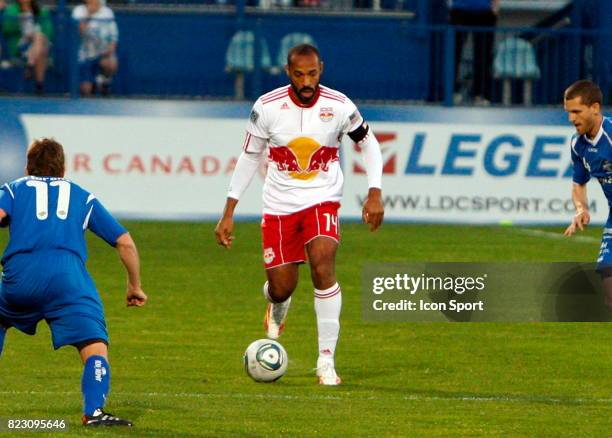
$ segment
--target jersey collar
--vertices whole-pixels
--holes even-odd
[[[302,103],[296,95],[294,91],[292,86],[290,84],[288,94],[294,104],[295,104],[299,107],[304,108],[310,108],[314,106],[317,102],[320,94],[320,85],[316,90],[314,96],[310,103],[306,104]]]
[[[584,136],[585,140],[592,145],[597,145],[603,135],[604,130],[603,125],[604,125],[605,117],[602,117],[602,121],[601,125],[597,134],[593,140],[589,139],[587,135],[585,133]]]

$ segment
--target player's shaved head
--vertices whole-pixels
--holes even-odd
[[[603,95],[601,90],[598,85],[591,81],[587,80],[580,80],[575,82],[567,88],[564,94],[565,101],[580,98],[582,104],[590,107],[591,106],[597,103],[601,105],[603,101]]]
[[[62,145],[53,139],[45,138],[33,141],[28,148],[27,155],[27,160],[26,171],[27,175],[36,176],[63,177],[65,170],[65,160],[64,151]]]
[[[314,46],[310,44],[301,44],[290,49],[287,56],[287,65],[291,67],[291,63],[294,56],[306,56],[315,55],[321,63],[321,58],[319,50]]]

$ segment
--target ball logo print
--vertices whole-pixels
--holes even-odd
[[[302,180],[309,180],[315,178],[320,171],[328,172],[329,167],[329,163],[339,160],[338,147],[322,146],[314,139],[307,137],[298,137],[290,142],[287,146],[270,147],[269,152],[269,160],[276,163],[278,170],[287,172],[291,178]]]
[[[261,346],[258,350],[256,356],[257,360],[266,370],[270,371],[274,371],[279,369],[283,364],[283,360],[282,355],[280,350],[277,346],[273,344],[268,343]]]
[[[245,370],[252,379],[258,382],[272,382],[278,380],[285,374],[288,364],[288,356],[283,346],[279,343],[273,340],[265,339],[260,339],[251,343],[248,347],[244,355],[244,362]]]

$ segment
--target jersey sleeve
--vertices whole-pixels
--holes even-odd
[[[345,117],[343,125],[343,133],[349,133],[353,132],[359,128],[364,122],[363,118],[355,104],[349,99],[347,97],[345,105]]]
[[[14,196],[14,192],[12,188],[8,184],[4,184],[0,189],[0,207],[7,215],[9,217],[11,216],[13,208]],[[4,227],[4,226],[8,225],[8,220],[5,219],[0,222],[0,227]]]
[[[246,129],[247,133],[255,137],[266,140],[269,139],[268,124],[266,119],[262,102],[258,99],[253,106],[249,116]]]
[[[571,157],[573,165],[573,181],[578,184],[583,185],[589,181],[590,177],[590,173],[585,166],[583,161],[577,153],[575,148],[577,137],[573,137],[571,141]]]
[[[89,211],[88,210],[89,219],[87,226],[92,232],[112,246],[116,246],[116,242],[119,237],[127,232],[127,231],[106,209],[97,199],[92,199]]]

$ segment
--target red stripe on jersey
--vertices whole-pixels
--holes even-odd
[[[262,101],[263,100],[273,96],[274,95],[287,91],[288,91],[288,87],[284,87],[284,88],[274,90],[267,93],[261,96]]]
[[[280,95],[274,98],[268,99],[270,100],[262,101],[263,106],[264,105],[270,103],[274,101],[282,99],[287,97],[288,95],[288,93],[287,93]]]
[[[331,95],[336,97],[340,99],[346,99],[346,96],[345,96],[341,93],[326,87],[321,86],[321,91],[329,95]]]
[[[345,99],[340,98],[332,95],[328,95],[328,94],[322,91],[320,95],[322,97],[328,98],[329,99],[338,101],[342,103],[345,103]]]
[[[288,92],[288,90],[286,89],[282,89],[284,90],[281,90],[272,94],[269,94],[262,97],[262,103],[266,103],[280,96],[286,96]]]

